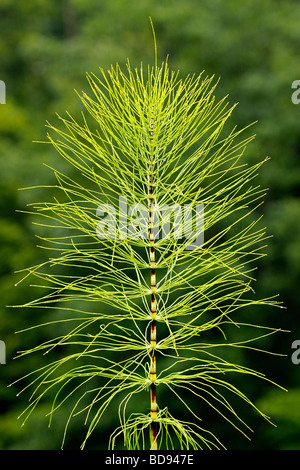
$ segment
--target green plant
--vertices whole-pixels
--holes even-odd
[[[126,74],[117,65],[107,72],[101,71],[101,77],[87,76],[94,98],[84,93],[81,98],[91,120],[91,125],[84,115],[80,124],[70,116],[60,117],[64,130],[49,124],[48,140],[74,170],[73,176],[54,170],[57,182],[53,189],[60,194],[51,202],[33,204],[33,212],[47,219],[40,225],[50,228],[53,237],[39,236],[52,254],[45,262],[26,270],[26,274],[38,279],[46,290],[44,295],[27,303],[26,307],[56,309],[61,315],[42,324],[59,328],[64,323],[68,331],[18,354],[22,357],[35,352],[52,353],[59,349],[59,356],[26,375],[23,391],[33,386],[30,404],[24,411],[24,422],[46,394],[55,394],[49,417],[75,397],[66,427],[74,415],[86,414],[87,431],[82,448],[106,412],[118,411],[120,426],[111,434],[108,445],[113,448],[121,435],[127,449],[152,448],[219,448],[223,446],[212,431],[203,427],[201,421],[201,406],[207,406],[243,433],[248,427],[230,403],[229,396],[238,397],[258,411],[248,397],[230,381],[232,374],[243,374],[266,379],[263,374],[233,361],[226,353],[230,347],[234,352],[241,348],[259,350],[251,342],[274,333],[276,329],[240,322],[237,317],[240,310],[260,305],[279,305],[274,299],[255,299],[251,285],[255,259],[261,258],[265,233],[254,213],[266,192],[253,182],[263,161],[252,165],[242,163],[244,150],[253,137],[243,137],[247,129],[226,131],[227,122],[234,108],[229,106],[226,98],[217,101],[214,95],[216,84],[213,77],[191,76],[181,80],[178,73],[170,72],[167,61],[161,65],[133,71],[128,63]],[[162,230],[169,227],[155,210],[163,205],[174,208],[173,228],[164,237]],[[178,224],[182,208],[194,209],[197,205],[205,211],[195,215],[191,209],[187,218],[189,238],[188,243]],[[172,409],[172,399],[165,403],[160,400],[160,390],[166,390],[191,416],[187,420],[181,410],[179,418]],[[259,329],[259,334],[233,342],[229,340],[231,327],[243,330]],[[146,395],[150,394],[149,405],[143,410],[138,410]],[[201,405],[199,411],[192,408],[195,400]],[[132,402],[136,403],[134,412],[130,407]]]

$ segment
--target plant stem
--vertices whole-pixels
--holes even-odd
[[[152,116],[150,126],[151,161],[150,165],[149,186],[149,230],[150,252],[151,282],[151,332],[150,341],[151,349],[150,376],[151,383],[150,390],[150,406],[151,414],[150,412],[151,422],[151,450],[157,450],[157,421],[156,423],[157,413],[156,386],[156,348],[157,340],[156,317],[157,308],[156,297],[156,280],[155,257],[153,221],[153,137],[154,129],[153,118]]]

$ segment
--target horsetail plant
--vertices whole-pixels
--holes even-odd
[[[45,248],[53,253],[48,259],[25,271],[22,280],[29,276],[37,279],[46,292],[23,306],[55,311],[40,326],[56,327],[58,335],[30,349],[19,352],[19,356],[40,352],[54,358],[24,377],[25,385],[21,392],[33,387],[29,405],[23,412],[24,422],[48,393],[53,395],[53,404],[49,412],[49,419],[70,400],[72,404],[66,425],[67,429],[73,417],[84,414],[87,429],[82,448],[105,414],[118,416],[119,423],[106,443],[111,449],[123,445],[128,449],[198,449],[225,448],[207,423],[210,415],[201,412],[208,408],[212,415],[219,415],[245,435],[250,429],[231,403],[230,396],[241,399],[265,418],[270,420],[230,379],[235,373],[256,377],[272,382],[261,373],[236,363],[234,359],[241,349],[263,351],[251,343],[272,334],[278,330],[239,321],[238,313],[260,305],[279,305],[274,298],[256,299],[252,287],[254,262],[262,256],[265,229],[260,227],[260,216],[255,216],[265,191],[252,182],[264,161],[251,165],[242,162],[244,150],[253,137],[245,137],[246,129],[224,131],[235,106],[229,106],[227,98],[216,100],[214,77],[191,76],[181,79],[178,72],[171,72],[166,61],[162,65],[132,70],[128,61],[126,73],[117,65],[106,72],[102,68],[100,77],[88,73],[87,77],[93,96],[83,93],[80,98],[87,112],[80,123],[68,114],[64,117],[58,116],[63,128],[49,124],[48,140],[73,169],[72,173],[53,170],[56,178],[55,196],[52,202],[34,203],[32,213],[44,218],[40,224],[52,233],[52,237],[40,236]],[[230,341],[231,328],[261,333]],[[230,347],[233,355],[226,355]]]

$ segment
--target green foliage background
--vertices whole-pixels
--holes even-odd
[[[250,0],[244,3],[237,0],[167,0],[163,1],[149,0],[78,0],[14,2],[2,0],[0,10],[0,79],[6,83],[6,104],[0,106],[0,337],[7,344],[7,364],[0,367],[0,449],[55,449],[60,447],[66,415],[61,411],[49,430],[45,414],[48,409],[46,400],[23,428],[17,418],[26,404],[24,396],[16,397],[17,389],[7,385],[40,363],[38,357],[13,360],[17,350],[28,348],[44,339],[41,329],[25,335],[15,335],[15,331],[43,320],[45,313],[23,309],[8,309],[5,305],[20,304],[35,296],[35,289],[25,284],[14,286],[18,279],[14,271],[37,263],[45,254],[36,248],[35,228],[31,216],[20,213],[28,202],[47,199],[47,188],[32,192],[17,190],[22,187],[53,183],[53,174],[42,163],[59,168],[66,166],[50,146],[33,144],[34,140],[44,140],[46,119],[55,123],[55,112],[62,114],[65,109],[76,117],[82,108],[73,89],[89,91],[85,72],[97,73],[99,65],[105,69],[118,61],[122,67],[129,56],[132,66],[153,63],[153,45],[149,16],[154,20],[160,62],[168,53],[170,69],[181,69],[181,74],[206,72],[221,78],[217,93],[223,96],[229,93],[231,103],[240,102],[233,115],[233,121],[240,127],[259,120],[255,126],[256,140],[247,147],[247,157],[251,162],[258,161],[268,155],[272,158],[260,171],[260,184],[269,189],[263,208],[264,222],[273,238],[269,240],[266,257],[259,261],[255,288],[258,298],[279,293],[286,309],[266,309],[251,311],[251,322],[291,330],[289,334],[272,335],[262,346],[287,356],[262,356],[256,353],[241,353],[242,363],[258,369],[289,390],[288,394],[251,379],[239,384],[263,411],[271,416],[277,427],[273,427],[246,410],[245,420],[256,430],[250,442],[211,415],[211,426],[228,449],[300,449],[300,367],[291,362],[291,343],[300,337],[299,311],[300,253],[300,132],[300,107],[291,102],[292,82],[300,78],[298,54],[300,49],[300,3],[295,0]],[[114,424],[107,418],[89,443],[88,449],[105,448],[104,441]],[[82,438],[80,421],[74,421],[69,433],[66,448],[78,449]]]

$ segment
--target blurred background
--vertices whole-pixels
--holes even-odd
[[[39,321],[39,311],[22,309],[8,309],[6,305],[19,304],[33,298],[34,290],[24,283],[15,288],[17,270],[35,264],[40,257],[31,216],[21,212],[31,200],[47,199],[47,189],[18,191],[23,187],[53,183],[53,174],[44,164],[58,168],[64,164],[50,146],[34,143],[45,139],[45,121],[54,121],[56,112],[62,114],[67,110],[76,117],[80,109],[80,103],[74,91],[88,90],[85,72],[98,73],[98,66],[108,69],[111,63],[124,65],[128,57],[133,67],[141,62],[153,64],[153,42],[149,16],[153,19],[157,37],[159,62],[169,55],[169,68],[180,69],[182,76],[205,70],[205,74],[220,77],[218,92],[221,96],[229,94],[230,103],[239,102],[231,121],[241,127],[258,120],[254,128],[256,139],[248,147],[246,158],[253,162],[270,155],[271,160],[261,168],[258,182],[269,189],[261,210],[270,237],[266,251],[267,255],[257,263],[255,290],[258,298],[278,294],[286,309],[260,310],[252,314],[251,322],[289,330],[290,333],[271,336],[263,346],[285,356],[250,356],[250,366],[258,369],[287,389],[288,393],[256,381],[242,379],[237,383],[273,421],[276,427],[262,420],[250,410],[245,419],[255,431],[250,442],[225,423],[212,417],[212,428],[228,449],[251,449],[255,450],[300,449],[300,365],[292,361],[292,343],[300,338],[300,199],[300,105],[292,103],[292,83],[300,78],[300,4],[298,0],[250,0],[246,2],[213,0],[110,0],[32,0],[25,2],[0,1],[0,79],[6,83],[6,104],[0,104],[0,337],[6,344],[6,364],[0,364],[0,449],[56,449],[60,447],[66,416],[62,408],[50,430],[45,415],[50,405],[46,398],[23,428],[17,418],[26,405],[25,396],[16,397],[17,389],[8,385],[36,365],[35,359],[14,360],[17,351],[28,346],[24,341],[39,342],[38,331],[28,336],[13,334],[17,330]],[[87,448],[104,448],[103,439],[108,435],[110,423],[107,417]],[[67,448],[77,449],[83,437],[80,421],[71,426]]]

